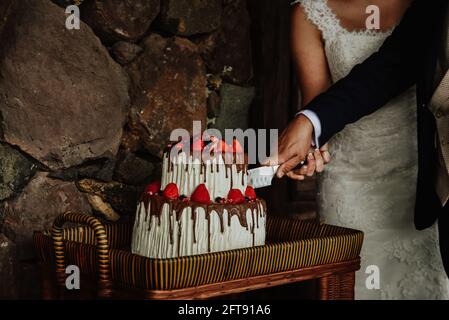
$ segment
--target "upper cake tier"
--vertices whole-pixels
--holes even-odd
[[[180,194],[189,198],[200,184],[205,184],[213,201],[218,198],[225,198],[231,189],[239,189],[243,194],[247,188],[248,176],[247,165],[243,163],[243,151],[239,145],[231,147],[220,141],[224,146],[220,150],[207,160],[192,153],[180,152],[175,158],[171,154],[171,149],[164,154],[161,181],[161,186],[163,190],[169,183],[175,183],[178,187]],[[207,147],[201,147],[202,152],[215,145],[210,143]]]

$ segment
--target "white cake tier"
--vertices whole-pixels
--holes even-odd
[[[178,186],[179,194],[189,197],[200,184],[205,184],[212,200],[216,199],[217,197],[226,198],[230,189],[238,189],[244,194],[247,186],[248,178],[248,174],[246,169],[246,165],[225,164],[222,156],[217,157],[202,163],[198,159],[194,159],[191,155],[188,159],[183,152],[173,162],[170,158],[167,152],[163,159],[161,186],[162,190],[170,183],[174,183]]]
[[[160,215],[151,215],[151,200],[147,210],[145,202],[141,202],[138,207],[133,231],[132,246],[132,253],[151,258],[170,258],[236,249],[264,245],[266,232],[265,228],[266,214],[264,205],[259,201],[251,208],[246,209],[246,227],[242,225],[237,215],[232,215],[229,225],[229,213],[227,209],[222,210],[224,219],[221,221],[219,213],[213,210],[208,210],[204,207],[184,207],[178,221],[178,214],[172,208],[169,203],[163,203]],[[205,217],[209,213],[210,223]],[[191,210],[195,211],[193,215]]]

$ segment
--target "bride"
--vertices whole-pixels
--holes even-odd
[[[415,92],[413,88],[390,102],[378,111],[347,127],[329,141],[329,145],[309,156],[309,165],[298,174],[289,174],[290,178],[301,180],[304,175],[312,175],[314,171],[321,171],[325,162],[331,161],[318,179],[318,204],[320,216],[328,223],[363,230],[366,235],[361,255],[362,267],[356,277],[356,299],[447,299],[449,295],[447,280],[439,256],[436,227],[421,232],[414,229],[413,218],[417,169],[417,152]],[[294,2],[292,21],[292,49],[303,105],[307,104],[336,81],[346,76],[355,65],[362,62],[379,48],[395,27],[410,4],[411,0],[301,0]],[[367,30],[364,23],[368,17],[366,10],[367,5],[377,5],[380,10],[380,30]],[[374,274],[369,270],[379,270],[379,286],[366,285]]]

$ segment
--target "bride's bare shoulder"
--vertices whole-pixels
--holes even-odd
[[[300,3],[296,3],[292,10],[292,28],[294,32],[302,34],[306,34],[310,37],[311,36],[319,37],[320,35],[319,28],[311,21],[312,19],[308,15],[307,11],[304,6]]]

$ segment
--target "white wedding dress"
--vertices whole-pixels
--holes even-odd
[[[413,88],[393,100],[376,112],[348,126],[330,140],[329,144],[332,161],[319,177],[318,198],[319,215],[328,223],[362,230],[366,234],[361,255],[362,266],[356,277],[356,299],[449,299],[449,286],[442,264],[439,252],[437,230],[435,226],[424,231],[416,231],[413,221],[417,171],[417,141],[415,88]],[[308,19],[322,32],[329,68],[334,82],[346,76],[355,65],[362,62],[378,49],[391,32],[382,32],[375,30],[367,30],[350,32],[344,28],[325,0],[300,0]],[[379,271],[380,289],[367,289],[366,280],[370,275],[365,273],[368,266],[372,265],[377,266]]]

